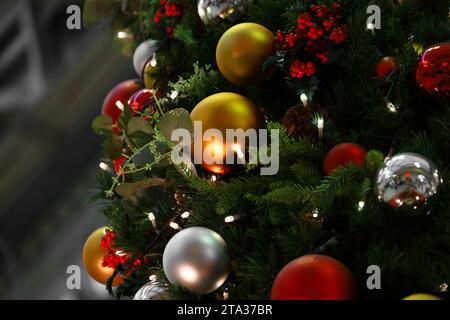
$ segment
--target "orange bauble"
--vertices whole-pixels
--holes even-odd
[[[101,248],[101,241],[105,233],[106,227],[103,227],[98,229],[91,234],[86,241],[84,245],[83,252],[83,262],[86,270],[91,277],[98,282],[102,284],[106,284],[107,280],[112,276],[115,270],[111,268],[105,267],[102,266],[103,257],[109,252]],[[114,279],[113,286],[116,287],[123,283],[123,279],[119,274]]]
[[[392,72],[398,68],[398,66],[395,58],[393,57],[384,57],[377,63],[376,70],[376,74],[379,79],[381,79],[389,76]]]
[[[364,166],[367,152],[364,148],[357,144],[353,143],[341,143],[330,150],[326,156],[323,165],[325,174],[328,175],[332,174],[338,167],[347,165],[347,164],[351,163],[358,166]]]
[[[226,145],[225,141],[227,129],[241,129],[245,131],[249,129],[259,129],[263,127],[263,117],[260,111],[251,100],[241,95],[234,93],[220,93],[211,96],[203,100],[195,107],[191,113],[191,117],[192,121],[200,121],[202,124],[202,134],[209,129],[218,129],[223,136],[223,141],[218,141],[215,138],[210,141],[202,141],[202,146],[201,155],[195,157],[196,163],[201,163],[203,168],[213,173],[219,174],[223,174],[232,170],[233,166],[225,164],[226,155],[232,153],[236,153],[235,144]],[[215,158],[224,160],[222,164],[216,163],[208,164],[203,161],[203,155],[205,151],[209,154],[213,154]],[[242,147],[241,153],[245,153],[245,146]]]
[[[275,280],[272,288],[271,295],[271,300],[350,300],[356,298],[356,283],[350,271],[340,262],[330,257],[322,255],[307,255],[294,260],[288,264],[280,271]]]

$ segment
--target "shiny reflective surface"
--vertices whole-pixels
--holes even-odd
[[[226,79],[232,83],[239,86],[248,86],[260,84],[268,80],[274,73],[275,70],[272,66],[264,70],[263,65],[275,52],[274,44],[275,40],[274,34],[269,30],[263,26],[255,23],[242,23],[232,27],[225,32],[219,41],[216,52],[216,59],[219,70]]]
[[[416,77],[417,80],[422,87],[431,94],[437,94],[449,96],[450,94],[450,43],[440,43],[442,44],[437,44],[425,50],[422,55],[417,68]]]
[[[409,207],[414,210],[419,208],[426,203],[429,198],[437,193],[438,186],[442,183],[442,179],[435,165],[429,160],[422,155],[411,153],[401,153],[385,161],[383,166],[378,173],[376,184],[378,198],[384,202],[395,208],[404,207]]]
[[[198,227],[193,227],[181,231],[170,240],[165,249],[163,257],[163,261],[164,271],[170,283],[181,285],[194,292],[204,294],[209,293],[214,291],[222,285],[228,277],[229,269],[229,258],[226,249],[226,244],[220,235],[210,229]]]
[[[153,91],[148,89],[143,89],[137,92],[129,99],[128,104],[135,112],[142,111],[145,109],[154,105]]]
[[[140,289],[138,291],[135,295],[133,299],[134,300],[162,300],[163,297],[167,291],[167,289],[166,285],[160,282],[156,281],[151,281],[146,284]]]
[[[150,39],[141,43],[135,51],[133,57],[133,65],[136,72],[139,76],[142,76],[146,65],[153,57],[157,51],[159,47],[159,43],[155,40]]]
[[[222,20],[226,20],[232,22],[240,18],[246,11],[251,0],[198,0],[198,13],[202,21],[206,25],[218,22]]]

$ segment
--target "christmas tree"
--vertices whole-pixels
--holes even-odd
[[[450,132],[450,30],[448,1],[397,0],[361,1],[257,0],[183,0],[85,1],[84,20],[88,27],[104,21],[110,22],[118,49],[130,56],[139,79],[125,79],[106,98],[101,115],[92,122],[94,131],[105,136],[104,154],[98,175],[99,191],[92,199],[100,202],[110,225],[93,233],[84,246],[84,261],[88,272],[119,298],[155,299],[401,299],[418,292],[448,299],[447,285],[450,281],[450,190],[449,186]],[[223,141],[218,138],[229,129],[249,131],[245,138]],[[178,150],[182,134],[193,136]],[[201,136],[209,129],[216,129],[214,138]],[[214,161],[202,158],[207,153]]]

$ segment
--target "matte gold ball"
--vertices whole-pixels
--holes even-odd
[[[226,145],[225,141],[227,129],[241,129],[245,131],[249,129],[257,129],[262,128],[264,123],[262,114],[250,99],[241,95],[234,93],[220,93],[211,96],[203,100],[195,107],[191,113],[191,117],[192,121],[202,121],[202,133],[209,129],[218,129],[222,134],[224,140],[220,143],[216,141],[202,142],[202,153],[209,146],[216,150],[218,157],[225,159],[227,154],[231,152],[235,152],[232,145]],[[223,164],[207,164],[202,161],[202,166],[207,170],[214,173],[221,174],[231,171],[231,166]],[[203,159],[195,159],[199,162]],[[242,150],[246,147],[242,145]]]
[[[107,280],[113,275],[114,269],[102,266],[103,257],[109,252],[101,248],[101,240],[105,233],[106,227],[103,227],[98,229],[91,234],[86,241],[84,245],[83,252],[83,262],[87,272],[93,279],[102,284],[106,284]],[[118,274],[114,279],[113,286],[116,287],[123,283],[123,278]]]
[[[273,33],[263,26],[255,23],[242,23],[232,27],[225,32],[219,41],[217,48],[216,55],[217,64],[224,77],[232,83],[239,86],[248,86],[260,84],[268,80],[273,74],[275,70],[274,68],[263,69],[263,63],[274,54],[275,50],[274,45],[275,37]]]

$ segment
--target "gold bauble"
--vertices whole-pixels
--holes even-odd
[[[402,300],[442,300],[438,297],[430,294],[426,294],[420,293],[418,294],[414,294],[407,297]]]
[[[101,240],[105,233],[106,227],[103,227],[98,229],[91,234],[86,241],[84,245],[83,252],[83,262],[87,272],[93,279],[102,284],[106,284],[107,280],[113,275],[114,269],[102,266],[103,257],[109,252],[101,248]],[[114,279],[113,286],[116,287],[123,283],[123,278],[118,274]]]
[[[195,107],[191,113],[191,117],[192,121],[202,121],[202,133],[209,129],[219,129],[223,136],[223,145],[218,141],[202,142],[202,155],[207,147],[212,147],[215,151],[217,157],[223,158],[225,164],[226,155],[235,152],[234,145],[225,145],[226,133],[226,129],[241,129],[245,131],[249,129],[258,129],[263,127],[263,117],[260,111],[251,100],[241,95],[234,93],[220,93],[208,97],[202,101]],[[232,166],[224,164],[214,164],[210,165],[202,163],[203,168],[211,172],[219,174],[223,174],[232,170]],[[242,145],[242,150],[246,147]],[[195,159],[200,161],[203,159]]]
[[[156,71],[157,67],[155,61],[153,60],[149,60],[145,66],[143,73],[143,77],[145,85],[147,89],[153,89],[157,79],[154,78],[150,75],[152,74]]]
[[[275,50],[274,46],[275,36],[270,30],[256,23],[242,23],[232,27],[225,32],[219,41],[217,48],[216,55],[217,64],[224,77],[234,84],[240,86],[247,86],[259,84],[269,79],[275,71],[274,67],[263,70],[263,63],[274,54]]]

